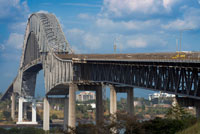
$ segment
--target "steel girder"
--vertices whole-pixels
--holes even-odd
[[[200,69],[197,67],[177,66],[171,66],[170,64],[162,65],[147,64],[143,63],[137,64],[117,63],[119,64],[113,63],[101,63],[96,62],[94,63],[80,63],[74,64],[74,81],[81,81],[85,82],[90,81],[95,81],[99,82],[100,81],[109,83],[125,85],[142,88],[161,91],[188,96],[195,98],[200,98]]]

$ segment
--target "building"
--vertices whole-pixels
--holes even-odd
[[[149,97],[149,101],[153,102],[151,103],[154,104],[172,104],[173,100],[175,97],[175,95],[173,94],[171,94],[159,92],[159,93],[150,94]]]
[[[76,100],[78,101],[82,101],[95,100],[96,99],[95,94],[94,92],[86,91],[85,92],[81,92],[81,93],[76,95]]]
[[[149,94],[149,101],[152,101],[154,99],[167,98],[173,98],[176,96],[173,94],[171,94],[159,92],[160,93]]]

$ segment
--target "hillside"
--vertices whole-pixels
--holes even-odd
[[[180,132],[176,133],[177,134],[200,134],[200,122],[199,120],[196,124]]]

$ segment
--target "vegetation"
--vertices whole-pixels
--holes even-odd
[[[8,129],[0,128],[0,134],[45,134],[45,132],[41,129],[29,127],[25,128],[14,128]]]
[[[200,134],[200,122],[199,120],[196,124],[186,129],[176,133],[177,134]]]

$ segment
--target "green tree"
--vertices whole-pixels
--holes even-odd
[[[170,119],[174,119],[181,120],[190,116],[191,116],[185,109],[178,105],[174,105],[176,106],[172,106],[168,111],[167,110],[166,117]]]
[[[10,114],[11,113],[7,111],[3,111],[3,117],[7,120],[11,120]]]

